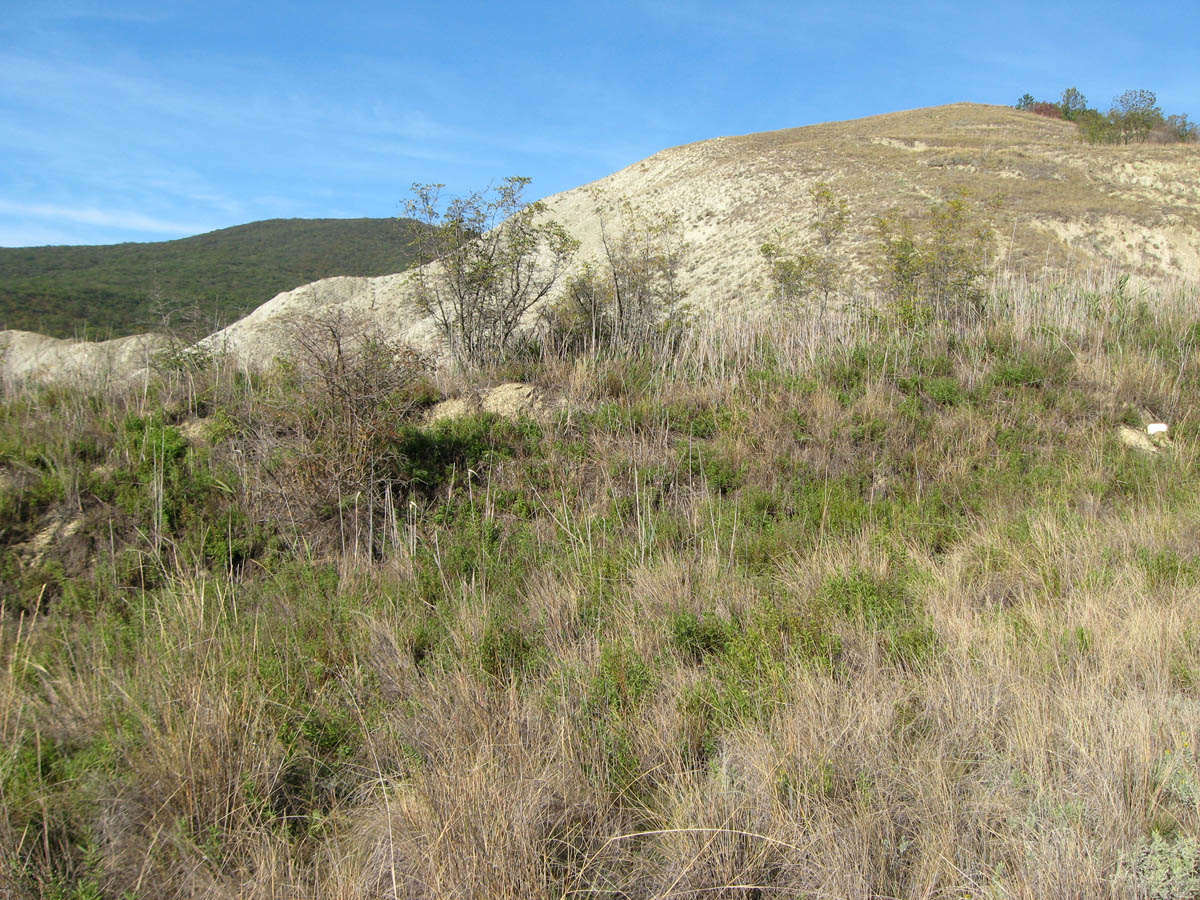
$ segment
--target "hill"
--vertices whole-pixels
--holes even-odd
[[[1006,107],[965,103],[739,137],[720,138],[668,149],[593,183],[547,198],[548,213],[582,243],[576,264],[602,257],[602,232],[615,233],[628,217],[677,216],[688,252],[678,280],[694,309],[737,315],[763,306],[768,268],[758,248],[778,234],[804,233],[813,215],[812,186],[824,182],[848,204],[849,224],[836,252],[848,293],[860,299],[874,292],[879,249],[876,219],[888,213],[899,219],[918,217],[933,201],[959,189],[998,204],[991,218],[997,240],[997,270],[1054,279],[1114,270],[1149,277],[1200,279],[1200,147],[1193,145],[1098,146],[1081,143],[1074,125]],[[277,356],[289,324],[298,315],[333,309],[366,315],[400,338],[427,340],[429,324],[413,319],[404,276],[388,276],[349,283],[343,279],[309,285],[274,299],[212,338],[250,365],[266,362]]]
[[[545,199],[546,213],[579,241],[575,272],[602,259],[604,237],[627,233],[630,223],[674,220],[685,252],[677,273],[678,287],[700,316],[741,316],[770,311],[769,266],[759,249],[765,241],[804,235],[815,214],[812,189],[822,183],[847,204],[847,227],[832,256],[843,276],[840,305],[861,305],[877,294],[881,250],[877,221],[884,215],[899,223],[919,221],[932,204],[960,190],[992,205],[988,222],[996,236],[994,272],[1051,282],[1104,273],[1187,280],[1200,279],[1200,145],[1093,145],[1082,143],[1073,124],[1006,107],[962,103],[841,122],[705,141],[668,149],[597,181]],[[243,366],[261,367],[288,353],[299,321],[332,313],[377,325],[385,335],[434,349],[437,341],[430,320],[414,315],[409,275],[381,263],[394,274],[326,278],[283,291],[239,320],[204,339],[205,345],[228,353]],[[4,371],[19,376],[53,371],[70,353],[56,346],[53,358],[10,351]],[[0,346],[13,347],[15,338],[0,332]]]
[[[330,276],[375,276],[400,271],[412,262],[402,230],[405,219],[277,219],[256,222],[173,241],[95,246],[56,246],[0,249],[0,326],[60,337],[116,337],[168,326],[197,337],[241,316],[282,291]]]
[[[10,375],[16,358],[80,380],[0,379],[0,898],[86,898],[607,898],[1196,898],[1200,881],[1200,353],[1200,284],[1167,258],[1196,228],[1187,154],[1134,147],[1090,161],[1062,134],[1010,111],[962,106],[676,148],[548,204],[582,242],[581,265],[628,215],[677,214],[691,248],[679,276],[702,315],[667,318],[638,341],[525,342],[495,367],[439,368],[434,357],[306,319],[314,312],[355,313],[398,335],[428,328],[404,310],[415,275],[330,278],[281,294],[225,333],[232,358],[176,347],[146,368],[155,344],[139,338],[76,344],[19,331],[0,334]],[[971,298],[971,314],[916,317],[874,285],[871,217],[896,205],[916,215],[945,188],[987,190],[992,179],[1011,180],[999,275]],[[775,229],[807,227],[816,180],[846,196],[852,222],[838,260],[853,277],[829,305],[773,303],[756,243]],[[306,354],[250,378],[241,369],[275,349]],[[986,171],[912,162],[985,154]],[[102,380],[97,374],[143,366],[140,377]],[[991,129],[995,147],[962,150]]]

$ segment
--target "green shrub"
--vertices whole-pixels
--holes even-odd
[[[906,586],[901,579],[880,577],[861,570],[855,570],[847,574],[829,578],[822,587],[819,598],[846,616],[861,620],[871,627],[889,627],[908,618],[911,610],[911,603]]]
[[[695,768],[702,767],[716,755],[722,733],[753,716],[753,701],[740,684],[718,680],[710,676],[684,690],[679,698],[678,705],[681,720],[682,754],[685,760]]]
[[[667,405],[663,411],[666,421],[671,429],[684,434],[696,440],[707,440],[716,436],[728,417],[709,406],[682,402],[675,402]]]
[[[1157,592],[1170,589],[1177,586],[1190,588],[1200,585],[1200,558],[1193,556],[1183,557],[1173,548],[1157,549],[1140,548],[1136,555],[1136,562],[1145,574],[1148,588],[1152,591]]]
[[[1138,894],[1152,900],[1180,900],[1200,896],[1200,842],[1194,837],[1182,835],[1167,835],[1156,830],[1138,855],[1135,862]]]
[[[858,343],[845,355],[835,352],[828,361],[824,363],[822,372],[823,380],[838,392],[839,400],[843,406],[848,406],[856,399],[862,396],[871,378],[880,378],[887,369],[886,355],[879,348]]]
[[[860,531],[871,518],[871,505],[867,497],[869,485],[858,474],[849,474],[841,477],[829,478],[804,477],[796,484],[794,498],[796,517],[803,525],[805,531],[812,535],[821,534],[832,537],[843,537]]]
[[[900,389],[911,395],[922,397],[939,406],[956,406],[964,400],[964,392],[961,383],[951,375],[918,375],[900,377],[896,383]]]
[[[129,415],[122,424],[124,446],[135,469],[142,474],[149,474],[183,459],[187,450],[187,442],[178,428],[166,425],[161,414],[146,417]]]
[[[202,546],[205,559],[211,564],[227,568],[232,571],[238,570],[245,562],[258,556],[267,540],[266,530],[253,524],[242,510],[231,508],[218,516],[206,530]]]
[[[845,198],[836,195],[829,183],[821,182],[810,188],[809,195],[813,208],[813,218],[809,225],[810,236],[797,242],[782,232],[776,234],[775,240],[761,244],[760,253],[769,266],[769,276],[774,299],[784,307],[796,309],[810,296],[819,294],[826,303],[840,285],[842,274],[832,248],[845,230],[850,216]]]
[[[885,650],[892,659],[905,665],[918,665],[929,660],[937,649],[937,638],[923,610],[913,598],[905,579],[899,576],[878,576],[859,569],[843,575],[833,576],[824,583],[819,594],[819,599],[851,620],[860,623],[880,635]]]
[[[791,667],[797,664],[819,671],[834,673],[840,663],[843,647],[842,641],[835,629],[835,620],[821,603],[810,603],[799,608],[779,603],[774,597],[764,598],[753,610],[747,622],[731,629],[722,653],[721,670],[724,677],[736,679],[750,695],[754,695],[764,709],[776,701],[782,702],[783,687],[791,677]]]
[[[211,367],[216,359],[213,353],[209,348],[173,341],[168,347],[154,354],[150,364],[157,372],[172,374],[186,374],[200,372]]]
[[[693,663],[701,663],[707,656],[723,653],[733,638],[733,624],[722,620],[708,612],[701,618],[690,612],[681,612],[674,615],[671,620],[671,632],[672,642],[683,657]]]
[[[1044,368],[1032,360],[1025,358],[1002,361],[996,368],[993,375],[995,383],[1001,386],[1013,388],[1018,387],[1041,387],[1046,378],[1046,373]]]
[[[508,683],[536,667],[539,661],[540,641],[509,621],[495,616],[487,622],[477,651],[480,669],[492,680],[501,683]]]
[[[400,461],[399,471],[407,483],[428,497],[453,478],[463,482],[480,478],[496,460],[530,450],[540,438],[540,429],[532,422],[514,422],[491,413],[447,419],[427,427],[411,425],[401,428],[395,445]]]
[[[702,481],[712,491],[719,494],[726,494],[736,489],[742,484],[745,474],[745,466],[737,464],[708,444],[699,443],[680,446],[678,452],[681,472],[690,479]]]
[[[894,212],[876,219],[876,229],[880,242],[879,283],[889,301],[892,315],[901,325],[914,330],[920,329],[931,317],[958,323],[975,321],[981,314],[985,292],[983,282],[991,263],[994,246],[994,233],[989,220],[994,203],[983,204],[973,201],[969,192],[960,188],[930,205],[920,226]]]
[[[591,682],[589,690],[589,706],[594,710],[606,712],[612,715],[625,715],[637,709],[653,688],[654,681],[651,667],[626,643],[606,644],[602,647],[598,670]]]

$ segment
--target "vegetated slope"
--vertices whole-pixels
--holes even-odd
[[[674,323],[660,341],[533,353],[520,361],[528,384],[549,395],[539,417],[471,411],[429,422],[445,392],[424,356],[370,340],[353,350],[339,332],[307,331],[310,365],[245,377],[216,356],[150,372],[145,384],[0,384],[0,889],[2,897],[566,897],[1195,897],[1200,876],[1200,707],[1200,407],[1200,285],[1182,280],[1134,294],[1127,278],[1000,280],[971,317],[908,321],[887,303],[823,317],[793,306],[768,318],[712,315]],[[246,321],[275,325],[325,304],[386,318],[405,278],[333,278],[281,296]],[[713,305],[744,276],[733,312],[768,301],[717,231],[693,256],[693,293]],[[700,156],[732,145],[715,142],[693,157],[697,198],[729,198],[738,149],[719,178]],[[681,189],[678,178],[643,182],[642,209]],[[702,274],[723,240],[731,268],[710,284]],[[585,204],[571,193],[553,199],[564,222]],[[483,393],[491,377],[463,373],[453,383]],[[636,183],[628,169],[597,190]],[[780,205],[761,195],[744,216]]]
[[[745,304],[746,285],[760,281],[766,271],[758,247],[778,230],[802,238],[813,211],[810,187],[823,181],[848,203],[850,217],[845,241],[838,247],[847,266],[869,275],[876,242],[875,221],[884,214],[920,215],[932,201],[962,187],[976,198],[999,201],[992,223],[1001,239],[997,247],[1000,264],[1010,268],[1073,271],[1116,266],[1143,274],[1200,277],[1200,181],[1194,176],[1200,163],[1200,147],[1189,145],[1098,147],[1081,143],[1073,125],[1005,107],[964,103],[779,131],[710,140],[667,150],[586,187],[549,198],[550,209],[595,251],[600,240],[595,207],[625,196],[638,208],[680,214],[693,249],[693,292],[713,305]]]
[[[740,316],[768,305],[768,266],[759,249],[765,240],[801,241],[807,237],[814,210],[811,189],[822,182],[848,204],[848,228],[832,250],[844,278],[844,300],[871,295],[881,250],[876,223],[880,216],[920,219],[935,201],[959,190],[999,203],[989,222],[996,233],[997,269],[1057,279],[1095,270],[1194,279],[1200,274],[1200,145],[1154,145],[1098,146],[1081,143],[1075,126],[1011,108],[964,103],[835,123],[705,141],[666,150],[590,184],[547,198],[548,213],[581,241],[576,266],[602,258],[602,233],[617,235],[632,222],[676,215],[688,250],[678,280],[693,308],[703,314]],[[261,367],[288,353],[299,321],[333,312],[375,323],[388,336],[429,346],[435,338],[430,323],[413,314],[406,274],[329,278],[283,292],[205,341],[248,367]]]
[[[113,337],[167,327],[198,337],[242,315],[279,293],[313,281],[336,275],[367,276],[397,272],[412,263],[404,232],[405,220],[360,218],[356,219],[277,219],[256,222],[173,241],[95,246],[56,246],[0,249],[0,326],[60,337]]]
[[[813,211],[811,188],[822,181],[847,202],[850,223],[834,250],[848,277],[845,290],[858,296],[871,291],[879,248],[875,221],[883,214],[918,217],[937,199],[959,189],[1000,204],[992,216],[999,268],[1054,276],[1109,269],[1149,276],[1200,277],[1200,149],[1194,145],[1091,146],[1080,142],[1075,126],[1011,108],[962,103],[843,122],[710,140],[665,150],[598,181],[548,198],[548,212],[582,242],[576,263],[600,259],[602,228],[618,234],[630,218],[677,214],[689,251],[679,279],[696,309],[737,315],[765,302],[767,267],[758,248],[768,239],[804,239]],[[336,308],[373,318],[399,338],[426,339],[429,324],[416,321],[406,304],[406,277],[387,277],[313,284],[276,298],[214,338],[246,363],[264,363],[279,355],[288,324],[298,316]]]
[[[148,387],[4,386],[0,401],[0,897],[41,898],[569,898],[1192,898],[1200,875],[1200,706],[1200,406],[1200,300],[1196,288],[1131,297],[1120,280],[990,296],[974,324],[879,329],[870,315],[844,325],[794,311],[748,335],[745,323],[690,323],[671,342],[531,361],[526,377],[557,392],[569,411],[537,421],[478,413],[426,425],[421,409],[438,397],[413,357],[347,356],[312,379],[300,367],[242,379],[222,365],[152,375]],[[1120,436],[1156,420],[1171,424],[1161,447],[1127,448]]]

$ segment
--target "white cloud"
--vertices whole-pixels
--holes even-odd
[[[217,52],[201,57],[195,49],[169,53],[118,44],[99,53],[78,35],[57,32],[41,44],[27,41],[0,47],[0,205],[8,234],[57,224],[67,240],[91,243],[143,235],[173,237],[205,230],[204,220],[223,224],[286,215],[327,215],[329,197],[360,215],[394,211],[395,196],[413,181],[444,181],[460,192],[510,172],[535,175],[537,191],[550,193],[602,175],[677,140],[633,91],[612,88],[598,78],[581,85],[567,79],[555,87],[556,101],[519,107],[508,116],[478,106],[478,89],[451,68],[375,56],[345,56],[342,76],[329,79],[285,60]],[[607,121],[637,123],[637,138],[579,121],[578,110],[590,110]],[[93,10],[100,0],[66,0],[65,12]],[[285,197],[284,204],[259,202],[268,197]]]
[[[214,226],[202,224],[189,224],[169,221],[140,213],[122,210],[107,210],[90,207],[68,207],[49,204],[23,203],[0,200],[0,213],[12,216],[25,216],[38,219],[165,235],[190,235],[212,230]]]

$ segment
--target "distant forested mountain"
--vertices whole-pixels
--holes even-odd
[[[55,246],[0,249],[0,329],[23,329],[60,337],[106,338],[165,328],[196,338],[249,312],[278,293],[326,277],[338,275],[375,276],[401,271],[412,263],[408,235],[409,219],[352,219],[279,219],[260,221],[174,241],[93,246]]]

